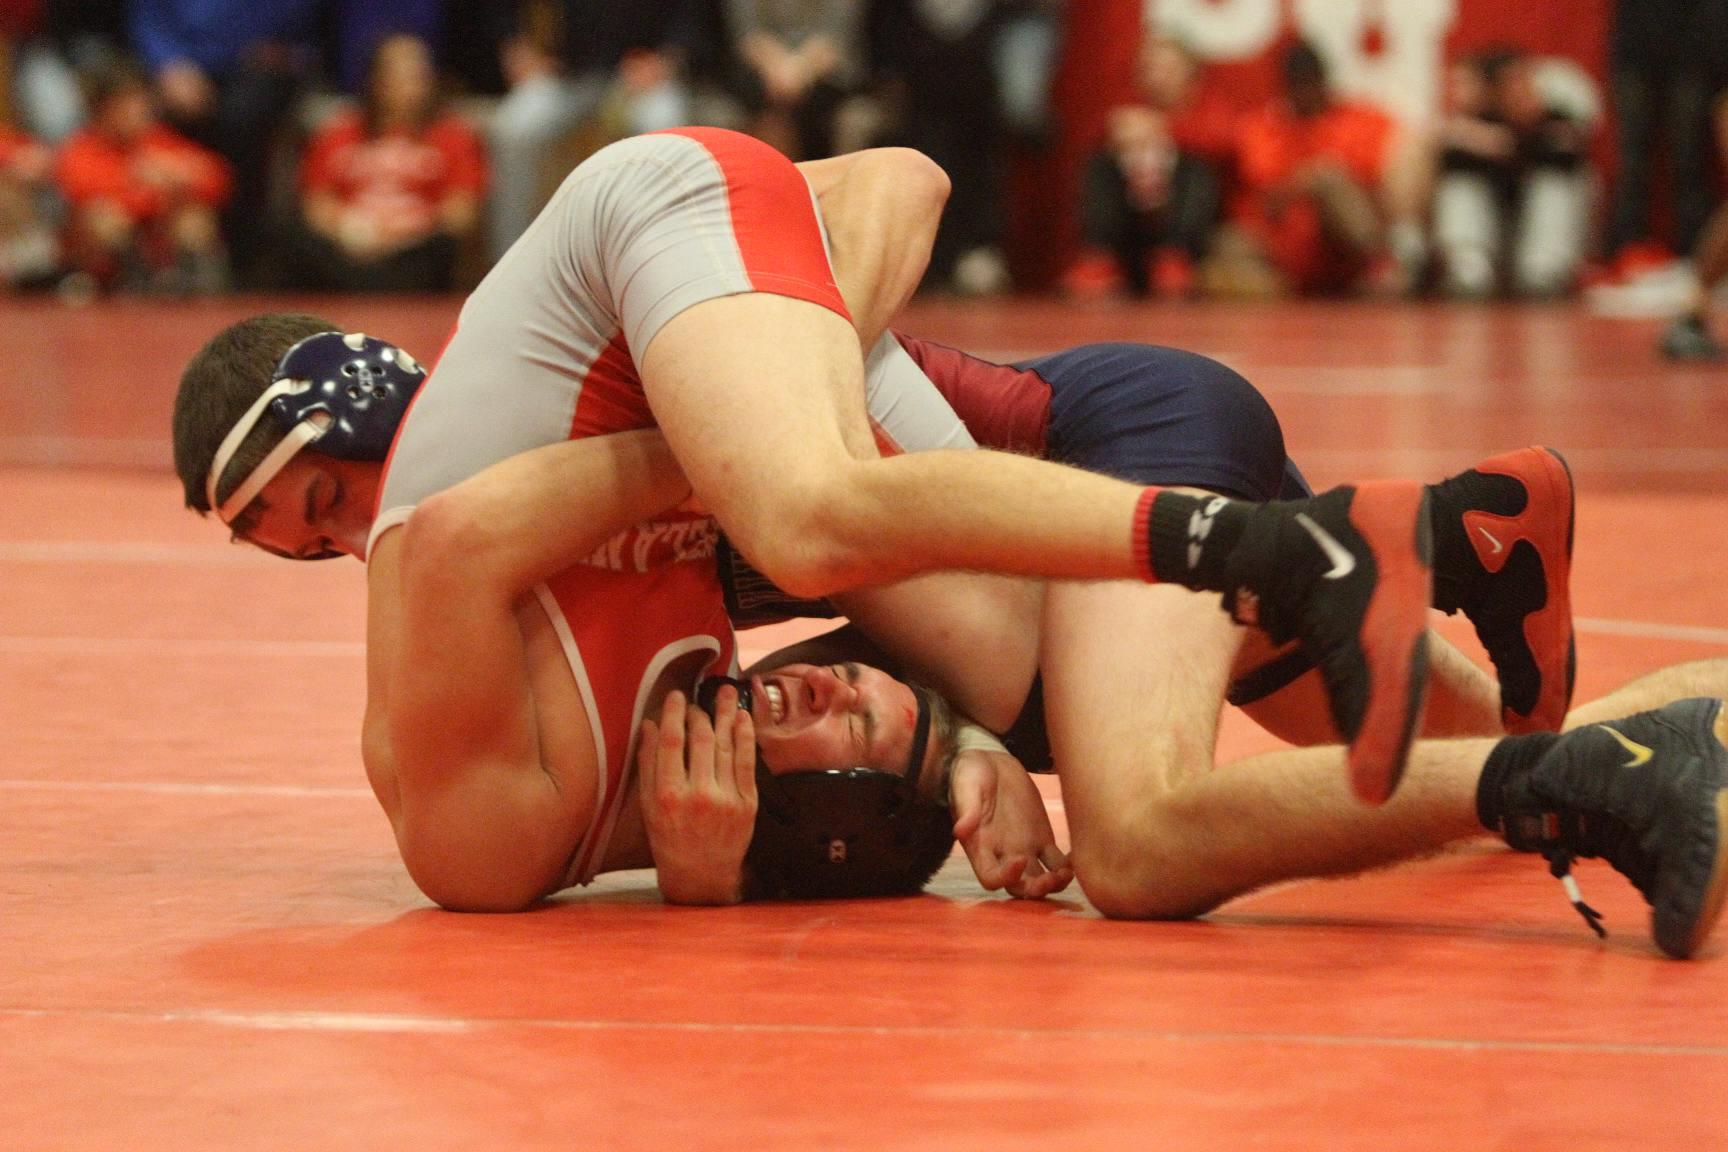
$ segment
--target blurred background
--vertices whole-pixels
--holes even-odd
[[[1581,298],[1598,311],[1677,316],[1663,349],[1686,359],[1720,355],[1698,315],[1715,268],[1708,250],[1728,145],[1728,0],[848,0],[0,0],[0,292],[53,294],[75,305],[121,294],[202,295],[231,291],[438,292],[468,288],[520,232],[571,166],[615,138],[686,123],[751,131],[801,160],[883,143],[919,147],[948,169],[955,188],[925,289],[968,296],[1045,292],[1085,301],[1310,295]]]

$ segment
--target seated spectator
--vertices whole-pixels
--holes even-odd
[[[925,153],[949,174],[951,191],[926,272],[924,286],[978,296],[1005,292],[1011,283],[1002,251],[1003,140],[993,65],[998,13],[994,0],[877,0],[869,15],[869,38],[876,71],[897,110],[890,141]]]
[[[1724,7],[1716,0],[1613,0],[1608,44],[1609,93],[1615,124],[1615,156],[1606,212],[1604,248],[1608,279],[1627,283],[1672,263],[1675,254],[1691,251],[1709,212],[1708,122],[1712,80],[1708,65],[1728,39],[1723,25]],[[1653,212],[1653,193],[1667,186],[1669,212]],[[1672,223],[1667,243],[1654,229],[1658,215]],[[1667,160],[1665,179],[1657,176],[1661,160]]]
[[[842,103],[862,82],[863,5],[854,0],[727,0],[729,31],[736,46],[739,95],[753,119],[751,132],[796,160],[823,158],[834,153],[834,118]]]
[[[1312,45],[1299,42],[1286,51],[1281,63],[1282,97],[1242,119],[1235,149],[1237,187],[1231,207],[1231,228],[1218,239],[1208,274],[1213,288],[1229,293],[1337,293],[1351,290],[1391,265],[1388,240],[1411,233],[1412,189],[1421,182],[1404,167],[1416,163],[1391,116],[1366,102],[1339,99],[1331,91],[1325,64]]]
[[[1106,146],[1091,157],[1086,168],[1082,210],[1083,250],[1063,276],[1064,292],[1079,299],[1115,296],[1127,288],[1137,295],[1182,296],[1193,291],[1196,265],[1205,255],[1219,213],[1219,164],[1227,160],[1233,147],[1234,115],[1226,103],[1200,94],[1198,61],[1181,43],[1167,36],[1150,33],[1142,48],[1139,72],[1140,102],[1111,109]]]
[[[1570,289],[1583,259],[1590,185],[1586,165],[1589,111],[1542,84],[1544,62],[1510,50],[1499,50],[1468,58],[1453,67],[1449,83],[1451,110],[1440,130],[1440,162],[1433,209],[1435,241],[1444,264],[1443,286],[1450,295],[1468,298],[1487,297],[1499,286],[1503,253],[1512,250],[1511,284],[1520,295],[1550,297]],[[1571,66],[1554,61],[1552,76]]]
[[[128,13],[132,42],[152,74],[169,124],[228,160],[236,183],[222,220],[236,274],[243,284],[250,284],[266,228],[276,134],[294,105],[305,79],[318,63],[316,44],[322,20],[329,16],[330,0],[129,0]]]
[[[699,46],[701,28],[696,0],[562,0],[554,12],[544,1],[520,3],[518,27],[505,41],[501,63],[510,89],[497,111],[490,134],[495,180],[490,210],[490,255],[496,261],[528,226],[544,201],[544,159],[556,141],[608,107],[620,136],[676,127],[690,121],[690,95],[684,74],[686,61]]]
[[[116,59],[125,38],[125,0],[12,0],[0,7],[0,36],[14,40],[12,91],[18,125],[43,143],[54,147],[84,123],[86,112],[78,75]]]
[[[0,122],[0,289],[41,287],[51,280],[58,268],[59,248],[45,203],[52,194],[52,153],[46,146]]]
[[[1693,254],[1696,283],[1689,306],[1664,332],[1660,344],[1662,354],[1672,360],[1718,362],[1725,358],[1724,348],[1710,333],[1706,321],[1712,294],[1728,281],[1728,200],[1717,204],[1700,233]],[[1720,161],[1728,169],[1728,91],[1717,96],[1713,109],[1714,138]]]
[[[1064,0],[1000,0],[997,6],[999,15],[992,47],[992,65],[1003,126],[1018,144],[1043,148],[1055,133],[1050,96],[1065,27],[1066,7]]]
[[[99,286],[127,290],[210,293],[224,288],[227,267],[216,216],[233,186],[229,168],[218,155],[178,134],[159,120],[151,89],[142,72],[120,61],[98,72],[90,82],[90,124],[67,139],[56,160],[56,179],[70,211],[67,232],[68,264]]]
[[[451,290],[459,244],[476,229],[487,174],[479,135],[467,123],[441,106],[428,45],[416,36],[400,35],[388,38],[376,48],[361,107],[337,114],[316,132],[304,156],[301,178],[302,229],[284,251],[286,287],[333,291],[430,292]]]

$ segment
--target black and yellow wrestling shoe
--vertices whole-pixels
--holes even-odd
[[[1543,854],[1575,906],[1598,935],[1604,935],[1599,915],[1584,902],[1570,868],[1576,858],[1603,858],[1632,882],[1651,905],[1653,934],[1660,949],[1673,958],[1690,958],[1703,944],[1721,914],[1728,885],[1728,751],[1728,722],[1720,699],[1696,698],[1558,735],[1536,734],[1506,738],[1491,753],[1478,788],[1478,814],[1485,826],[1500,833],[1513,849]]]

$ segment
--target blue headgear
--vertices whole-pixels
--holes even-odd
[[[910,756],[904,775],[862,767],[774,775],[757,754],[758,807],[753,836],[746,855],[752,897],[816,898],[910,894],[920,889],[928,874],[919,864],[934,854],[945,855],[954,841],[949,807],[922,798],[917,791],[932,722],[928,693],[915,687],[917,714]],[[752,689],[745,682],[719,677],[703,681],[696,690],[697,703],[713,716],[718,689],[729,682],[739,691],[739,707],[749,709]]]
[[[232,521],[304,446],[315,443],[320,453],[337,459],[381,462],[386,458],[398,426],[427,373],[410,355],[398,347],[360,333],[325,332],[310,336],[291,346],[278,362],[270,385],[230,431],[216,452],[207,481],[207,498],[224,523]],[[219,479],[246,437],[265,415],[284,433],[282,440],[218,507],[216,497]]]

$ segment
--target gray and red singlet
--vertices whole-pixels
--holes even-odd
[[[723,130],[679,129],[609,145],[576,168],[533,224],[471,294],[437,363],[403,421],[386,465],[368,551],[383,533],[403,523],[420,501],[507,458],[553,442],[654,426],[635,361],[666,322],[699,302],[759,291],[806,300],[847,316],[828,258],[815,200],[801,174],[784,156],[752,138]],[[558,634],[588,714],[600,767],[596,809],[570,874],[578,882],[590,881],[603,856],[633,762],[633,743],[650,687],[669,662],[692,651],[709,650],[713,672],[735,664],[733,638],[715,565],[716,525],[704,515],[671,515],[632,528],[535,591]],[[878,440],[889,448],[971,447],[965,428],[896,341],[886,334],[867,359],[868,400]]]

